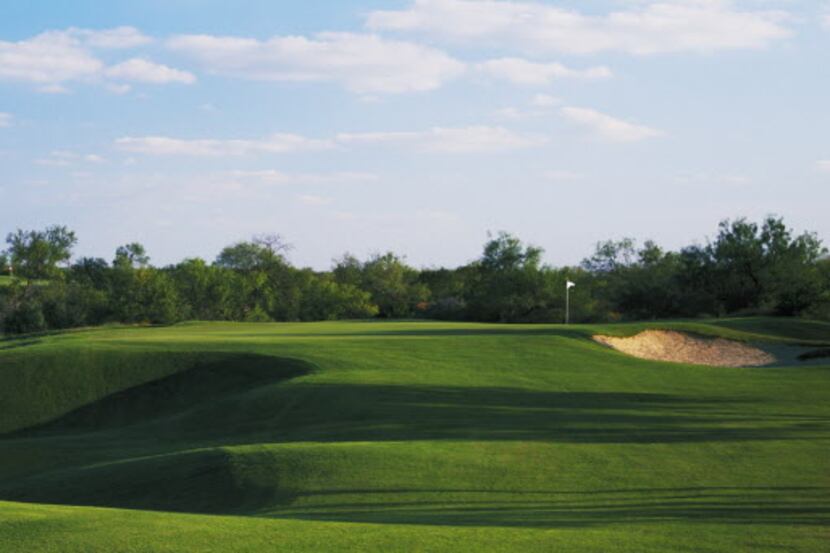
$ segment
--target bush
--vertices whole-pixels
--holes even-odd
[[[40,302],[33,300],[29,300],[16,303],[7,310],[3,319],[2,324],[3,332],[9,334],[23,334],[43,331],[47,329],[47,325]]]
[[[244,322],[258,323],[263,322],[271,322],[272,320],[266,312],[259,306],[256,306],[246,314],[244,318]]]
[[[463,299],[452,297],[441,298],[433,302],[428,303],[418,310],[426,318],[440,320],[464,320],[466,317],[466,312],[467,306]]]

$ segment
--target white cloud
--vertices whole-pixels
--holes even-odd
[[[522,134],[500,127],[474,126],[460,128],[434,128],[424,138],[424,150],[443,153],[480,153],[492,152],[496,153],[508,150],[524,149],[539,146],[545,143],[546,139],[538,135]]]
[[[155,63],[141,58],[132,58],[106,69],[105,74],[109,77],[118,80],[123,80],[134,81],[157,84],[162,84],[176,82],[190,84],[196,81],[196,77],[192,74],[188,72],[179,70],[160,64]]]
[[[523,108],[512,106],[502,108],[496,111],[495,115],[500,118],[512,120],[517,120],[541,117],[550,115],[554,107],[562,103],[561,98],[546,94],[536,94],[530,99],[529,103],[530,109]]]
[[[817,162],[817,166],[819,170],[823,172],[830,173],[830,159],[826,160],[820,160]]]
[[[132,88],[130,85],[121,83],[110,83],[106,85],[106,89],[115,94],[122,95],[128,93]]]
[[[298,195],[296,197],[299,202],[306,205],[316,206],[327,205],[332,203],[333,199],[329,197],[314,195]]]
[[[572,10],[535,2],[524,2],[456,0],[415,0],[408,8],[401,10],[382,10],[369,13],[366,24],[368,28],[377,30],[426,33],[454,40],[485,42],[490,45],[513,47],[524,51],[543,52],[593,53],[603,51],[617,51],[640,55],[673,52],[709,52],[721,50],[761,48],[789,36],[792,32],[784,25],[790,17],[782,11],[737,9],[730,0],[686,0],[637,2],[630,8],[601,15],[588,15]]]
[[[606,66],[600,66],[583,69],[575,69],[569,68],[559,63],[538,63],[519,58],[502,58],[486,61],[475,66],[478,70],[490,76],[507,80],[515,84],[524,85],[546,85],[557,79],[569,78],[582,79],[602,79],[611,77],[612,73]]]
[[[475,153],[498,152],[540,146],[548,140],[541,135],[518,133],[505,128],[479,125],[455,128],[436,127],[426,131],[407,131],[340,133],[331,139],[315,139],[293,134],[275,134],[264,139],[182,139],[163,136],[123,137],[116,140],[114,145],[121,150],[141,154],[215,157],[236,156],[256,154],[274,154],[324,150],[340,147],[368,145],[388,145],[409,148],[419,151],[435,153]],[[279,179],[280,173],[273,173],[272,178]],[[259,176],[268,176],[267,171]]]
[[[45,166],[64,167],[74,165],[80,162],[93,163],[97,164],[106,161],[102,156],[95,154],[87,154],[83,155],[73,151],[67,150],[54,150],[46,157],[34,160],[36,164]]]
[[[128,85],[105,82],[107,78],[151,83],[192,82],[196,80],[192,74],[135,57],[107,68],[92,50],[99,49],[117,49],[132,48],[146,44],[152,40],[131,27],[119,27],[114,29],[96,30],[72,28],[66,30],[48,31],[18,42],[0,41],[0,80],[34,83],[38,91],[45,93],[65,93],[69,91],[66,85],[70,82],[93,82],[102,83],[111,91],[119,95],[130,90]]]
[[[560,109],[561,114],[570,120],[591,130],[604,139],[615,142],[635,142],[664,135],[662,131],[616,118],[589,108],[567,106]]]
[[[531,99],[531,103],[534,107],[545,108],[549,108],[557,105],[562,103],[562,99],[546,94],[537,94]]]
[[[336,142],[343,144],[370,144],[399,143],[416,142],[427,134],[422,132],[402,131],[380,131],[375,132],[341,133],[336,136]]]
[[[318,173],[287,173],[275,170],[236,170],[228,173],[229,177],[238,181],[253,182],[278,185],[295,184],[339,184],[361,182],[370,182],[378,180],[378,176],[372,173],[350,172]]]
[[[428,131],[410,132],[341,133],[337,137],[337,141],[342,144],[397,144],[412,147],[418,150],[435,153],[492,153],[540,146],[547,141],[543,136],[519,133],[500,127],[478,125],[458,128],[449,128],[435,127]]]
[[[292,82],[338,82],[351,91],[362,94],[415,92],[433,90],[465,71],[465,65],[437,49],[413,43],[386,39],[373,35],[346,33],[320,33],[311,38],[300,36],[276,36],[264,41],[246,38],[199,35],[177,36],[167,42],[170,48],[196,59],[209,72],[256,80]]]
[[[116,147],[125,151],[153,155],[179,155],[212,157],[237,156],[261,153],[275,154],[308,151],[317,151],[331,148],[335,145],[330,141],[312,139],[292,134],[275,134],[267,138],[258,140],[242,139],[221,140],[217,139],[180,139],[162,136],[126,137],[119,138],[115,142]]]
[[[0,41],[0,79],[36,83],[46,86],[55,85],[62,82],[94,76],[102,70],[103,63],[91,55],[78,40],[66,32],[50,31],[19,42]]]
[[[68,29],[66,33],[81,40],[86,45],[93,48],[110,49],[117,49],[132,48],[150,43],[152,39],[133,27],[126,26],[122,26],[110,29],[96,30],[72,28]]]
[[[0,112],[0,128],[9,127],[11,126],[12,122],[12,116],[10,113]]]
[[[752,183],[752,179],[746,175],[735,173],[721,173],[699,172],[697,173],[677,175],[674,179],[675,182],[682,185],[691,185],[695,186],[716,184],[722,186],[744,186]]]

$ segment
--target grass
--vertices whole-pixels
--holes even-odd
[[[389,551],[819,551],[830,538],[830,450],[830,360],[809,365],[733,369],[668,364],[633,359],[592,343],[592,333],[630,334],[646,327],[661,326],[752,341],[799,342],[818,348],[830,344],[830,328],[824,323],[774,319],[602,326],[498,325],[416,322],[358,322],[283,324],[189,323],[166,328],[112,328],[0,341],[0,551]]]
[[[11,286],[12,282],[20,282],[25,283],[25,280],[23,280],[11,275],[0,275],[0,288],[5,287]],[[48,280],[39,279],[33,281],[33,284],[37,286],[42,286],[48,284]]]

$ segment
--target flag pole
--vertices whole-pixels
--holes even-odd
[[[576,284],[568,279],[566,279],[566,307],[565,320],[565,324],[569,324],[569,295],[570,289]]]
[[[566,305],[565,324],[569,324],[569,295],[570,287],[567,282],[566,285]]]

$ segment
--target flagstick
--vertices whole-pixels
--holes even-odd
[[[575,283],[566,278],[566,304],[565,325],[569,324],[569,296],[570,288],[571,288],[577,285]]]
[[[565,325],[569,324],[569,293],[570,287],[566,281],[566,310]]]

